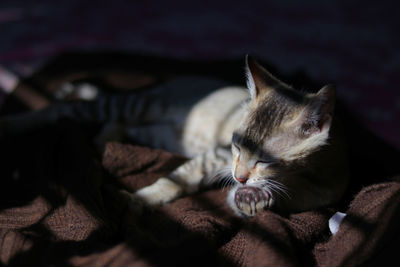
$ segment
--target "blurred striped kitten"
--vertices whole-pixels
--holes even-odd
[[[11,133],[25,130],[66,117],[81,121],[96,121],[104,124],[104,131],[96,139],[97,144],[103,145],[112,136],[123,134],[136,143],[180,153],[191,158],[166,177],[159,178],[155,183],[129,195],[133,206],[140,202],[151,206],[165,204],[187,194],[195,193],[202,185],[206,185],[219,179],[232,186],[229,193],[227,202],[238,215],[252,216],[265,209],[274,209],[286,212],[296,212],[311,209],[336,202],[340,199],[347,185],[347,175],[346,160],[343,143],[337,128],[332,126],[335,97],[335,90],[333,86],[325,86],[316,94],[303,93],[278,80],[251,58],[246,59],[247,88],[227,86],[224,82],[206,78],[188,77],[177,79],[166,84],[128,95],[100,96],[94,101],[60,103],[40,111],[1,119],[1,130]]]

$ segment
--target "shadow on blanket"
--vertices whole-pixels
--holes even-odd
[[[151,183],[159,177],[168,173],[186,159],[164,151],[115,142],[108,143],[105,151],[101,156],[95,153],[89,142],[97,130],[97,125],[82,125],[67,120],[18,136],[7,136],[0,140],[0,176],[0,264],[16,266],[34,265],[97,266],[211,265],[276,266],[330,266],[381,265],[395,260],[399,241],[400,178],[394,176],[400,173],[397,164],[399,157],[398,152],[368,132],[346,115],[345,125],[349,128],[349,153],[352,176],[352,183],[343,201],[336,206],[285,216],[267,211],[249,220],[245,220],[235,217],[225,203],[226,191],[216,188],[189,197],[185,197],[157,210],[147,210],[139,216],[128,212],[126,198],[116,189],[121,188],[133,191]],[[134,56],[119,58],[117,63],[111,64],[117,57],[96,55],[96,70],[88,65],[94,55],[77,54],[59,57],[27,81],[30,86],[41,88],[38,92],[48,94],[53,90],[56,78],[71,76],[72,72],[99,73],[99,62],[103,62],[101,73],[107,72],[107,68],[118,66],[125,68],[123,74],[130,73],[136,77],[154,77],[149,81],[156,82],[180,73],[188,72],[211,74],[237,82],[242,66],[240,61],[200,64]],[[336,235],[331,237],[327,221],[338,208],[348,214]],[[296,74],[293,79],[304,84],[311,83],[303,74]],[[129,83],[136,83],[137,79],[120,86],[120,90]],[[126,62],[135,62],[136,70],[130,65]],[[92,75],[90,79],[95,80],[99,75]],[[225,66],[226,74],[220,71]]]

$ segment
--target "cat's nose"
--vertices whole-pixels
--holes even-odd
[[[249,178],[245,177],[239,176],[241,177],[235,176],[235,179],[240,182],[240,183],[245,184],[248,179]]]

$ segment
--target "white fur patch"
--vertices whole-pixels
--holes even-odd
[[[191,110],[186,120],[183,131],[182,142],[185,156],[193,157],[207,151],[211,148],[220,145],[229,145],[232,137],[232,132],[237,126],[238,121],[240,121],[243,113],[241,106],[248,98],[248,94],[244,88],[240,87],[224,87],[212,93],[197,103]]]
[[[138,198],[147,204],[153,206],[161,205],[176,199],[181,196],[182,192],[182,187],[178,184],[166,178],[159,178],[155,183],[149,186],[143,188],[134,193],[134,196]]]

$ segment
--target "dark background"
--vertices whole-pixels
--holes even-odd
[[[91,1],[71,0],[65,1],[43,0],[28,1],[2,0],[0,4],[0,64],[22,76],[28,76],[54,56],[71,50],[88,51],[121,51],[164,56],[180,59],[205,61],[242,58],[248,53],[263,61],[268,62],[284,75],[299,71],[322,83],[333,83],[337,85],[339,96],[356,115],[373,131],[400,149],[400,64],[399,9],[395,1],[384,0],[367,2],[359,0],[327,1],[316,0],[306,1],[204,1]],[[1,102],[7,96],[0,92]]]
[[[121,64],[124,69],[132,62],[132,66],[169,73],[174,67],[185,73],[186,65],[200,73],[226,73],[232,80],[244,82],[243,57],[249,52],[281,77],[300,79],[286,81],[301,86],[301,81],[310,86],[326,83],[336,83],[340,99],[349,109],[340,109],[344,118],[355,116],[368,128],[396,147],[400,149],[400,93],[399,10],[394,1],[377,1],[373,4],[360,0],[327,1],[321,0],[299,1],[214,1],[131,1],[33,0],[29,1],[0,0],[0,65],[24,77],[34,73],[35,81],[57,69],[85,69],[88,65]],[[9,220],[1,233],[10,233],[1,245],[16,267],[41,261],[41,265],[63,263],[72,256],[90,256],[94,253],[104,253],[97,258],[97,263],[104,263],[103,256],[114,249],[115,243],[130,240],[128,252],[141,245],[135,234],[126,236],[119,228],[112,228],[114,221],[109,218],[107,212],[99,215],[111,229],[100,228],[92,218],[77,210],[74,203],[97,216],[98,206],[103,203],[119,221],[123,206],[109,200],[106,194],[97,194],[98,184],[104,170],[93,161],[92,149],[87,142],[85,129],[61,121],[59,124],[20,136],[8,136],[0,140],[1,181],[0,208],[17,208],[17,214],[10,213]],[[358,243],[345,231],[343,243],[333,243],[329,259],[336,260],[339,249],[348,252],[346,245],[357,245],[354,257],[370,258],[370,266],[395,259],[398,248],[398,200],[382,193],[382,184],[376,185],[371,198],[358,197],[358,202],[348,209],[348,204],[363,186],[386,181],[399,174],[398,151],[371,135],[353,119],[344,120],[350,142],[351,183],[341,205],[344,211],[350,211],[347,221],[363,239]],[[149,256],[145,259],[161,262],[175,256],[176,251],[190,258],[194,252],[204,260],[212,260],[183,242],[184,251],[172,247],[160,249],[157,255],[153,246],[148,246]],[[299,242],[290,242],[289,246],[301,245],[301,249],[293,249],[301,258],[315,260],[310,249],[321,239],[308,241],[307,246]],[[74,242],[53,242],[53,238],[68,239],[80,230],[93,232],[87,239]],[[37,219],[37,211],[46,211],[39,205],[48,205],[46,201],[52,204],[51,208],[39,221],[22,228],[32,216]],[[13,99],[0,90],[0,112]],[[37,198],[45,200],[44,204],[34,205],[22,212],[18,209]],[[259,229],[256,233],[266,240],[271,240],[271,230]],[[36,242],[32,247],[21,250],[22,244],[28,244],[33,237]],[[304,217],[305,229],[319,230],[310,226],[309,217]],[[131,156],[132,161],[124,165],[129,169],[137,160]],[[168,235],[161,235],[160,241],[172,239]],[[152,224],[143,227],[153,234]],[[265,216],[269,224],[276,215]],[[173,221],[166,226],[182,227]],[[372,209],[362,217],[357,216],[367,209]],[[234,235],[223,227],[222,234]],[[23,240],[19,234],[13,239],[13,232],[23,233]],[[165,221],[149,216],[152,222]],[[251,244],[254,239],[242,238],[247,242]],[[55,236],[63,230],[66,236]],[[17,251],[17,255],[9,256],[12,250]],[[154,232],[165,232],[175,234],[175,230]],[[72,197],[79,202],[66,201]],[[325,220],[318,221],[326,228]],[[191,215],[198,220],[198,212]],[[159,257],[160,251],[168,255]],[[189,61],[197,64],[181,64]],[[113,257],[116,261],[125,257]],[[119,157],[124,160],[130,157]]]

